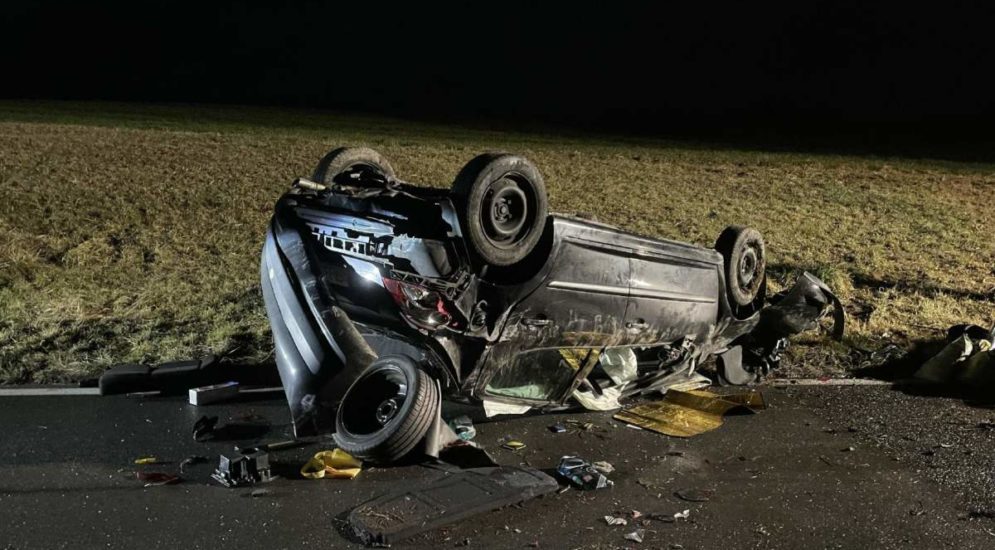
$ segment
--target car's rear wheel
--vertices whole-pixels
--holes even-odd
[[[386,463],[399,460],[413,450],[425,436],[438,415],[440,400],[439,390],[433,378],[408,357],[397,355],[378,358],[347,390],[337,410],[335,441],[340,448],[356,457],[373,462]]]
[[[723,255],[727,294],[731,305],[735,308],[759,307],[765,296],[766,284],[765,270],[766,266],[765,245],[762,235],[756,229],[740,226],[729,226],[721,233],[716,242],[715,249]]]
[[[383,155],[372,149],[364,147],[340,147],[329,152],[320,160],[313,174],[313,181],[327,185],[357,183],[361,183],[365,178],[374,177],[385,180],[395,180],[395,172],[390,164]]]
[[[496,266],[508,266],[522,261],[535,247],[543,233],[548,212],[548,201],[543,179],[537,168],[525,158],[516,155],[491,153],[481,155],[471,160],[459,173],[453,185],[453,194],[458,203],[460,221],[464,235],[473,253],[486,264]]]

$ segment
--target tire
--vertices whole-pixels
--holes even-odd
[[[544,230],[548,213],[548,200],[543,179],[537,168],[524,157],[504,153],[491,153],[478,156],[470,161],[457,175],[452,188],[463,233],[471,250],[485,265],[508,266],[520,262],[534,249]]]
[[[715,249],[723,255],[727,294],[732,306],[741,308],[757,304],[758,300],[764,300],[766,281],[765,270],[766,266],[765,245],[761,234],[756,229],[740,226],[729,226],[721,233],[716,242]]]
[[[364,174],[378,176],[384,179],[391,180],[395,179],[395,173],[392,167],[385,157],[373,149],[362,147],[339,147],[326,154],[319,162],[312,177],[313,181],[327,185],[333,185],[337,183],[348,183],[348,180],[342,180],[346,175],[360,179]]]
[[[395,462],[411,452],[424,437],[439,414],[440,398],[438,386],[430,375],[418,367],[414,360],[406,356],[394,355],[379,358],[352,384],[343,397],[336,414],[336,432],[333,439],[341,449],[358,458],[376,463]],[[401,382],[406,388],[401,397]]]

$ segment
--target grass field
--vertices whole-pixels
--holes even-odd
[[[265,109],[0,102],[0,383],[68,381],[91,375],[116,362],[168,360],[213,351],[247,363],[268,362],[271,345],[257,281],[257,259],[272,204],[296,176],[308,175],[325,150],[344,144],[373,146],[386,154],[402,179],[447,187],[461,166],[480,151],[507,150],[530,156],[544,173],[554,211],[585,212],[634,232],[710,245],[726,224],[750,224],[766,234],[772,286],[777,289],[809,269],[839,291],[852,321],[844,345],[830,345],[820,335],[805,336],[789,358],[795,373],[840,373],[861,361],[854,348],[871,349],[932,338],[956,322],[991,324],[995,318],[994,166],[936,161],[771,152],[599,136],[530,134],[430,125],[378,118]]]

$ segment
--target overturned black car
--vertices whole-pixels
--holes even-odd
[[[627,350],[636,360],[621,389],[624,396],[659,390],[663,381],[716,356],[720,381],[737,384],[755,381],[775,365],[787,336],[812,327],[832,304],[837,338],[842,334],[842,307],[824,283],[806,273],[794,287],[767,307],[764,242],[756,230],[730,226],[719,236],[714,250],[636,235],[594,221],[549,213],[543,179],[529,160],[510,154],[484,154],[473,159],[460,171],[451,189],[422,188],[400,181],[381,154],[366,148],[338,148],[322,158],[311,180],[299,179],[277,204],[261,261],[262,288],[276,346],[276,358],[298,436],[334,431],[337,443],[351,454],[374,461],[393,461],[414,449],[438,416],[441,398],[494,406],[495,410],[560,409],[581,389],[597,396],[619,381],[599,359],[609,350]]]

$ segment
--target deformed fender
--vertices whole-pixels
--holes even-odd
[[[761,310],[761,318],[754,332],[764,340],[771,338],[778,339],[788,337],[815,328],[819,319],[823,314],[828,306],[832,304],[834,321],[832,336],[835,340],[841,340],[844,334],[845,312],[839,299],[825,283],[809,272],[804,272],[792,288],[773,299],[773,304]]]

